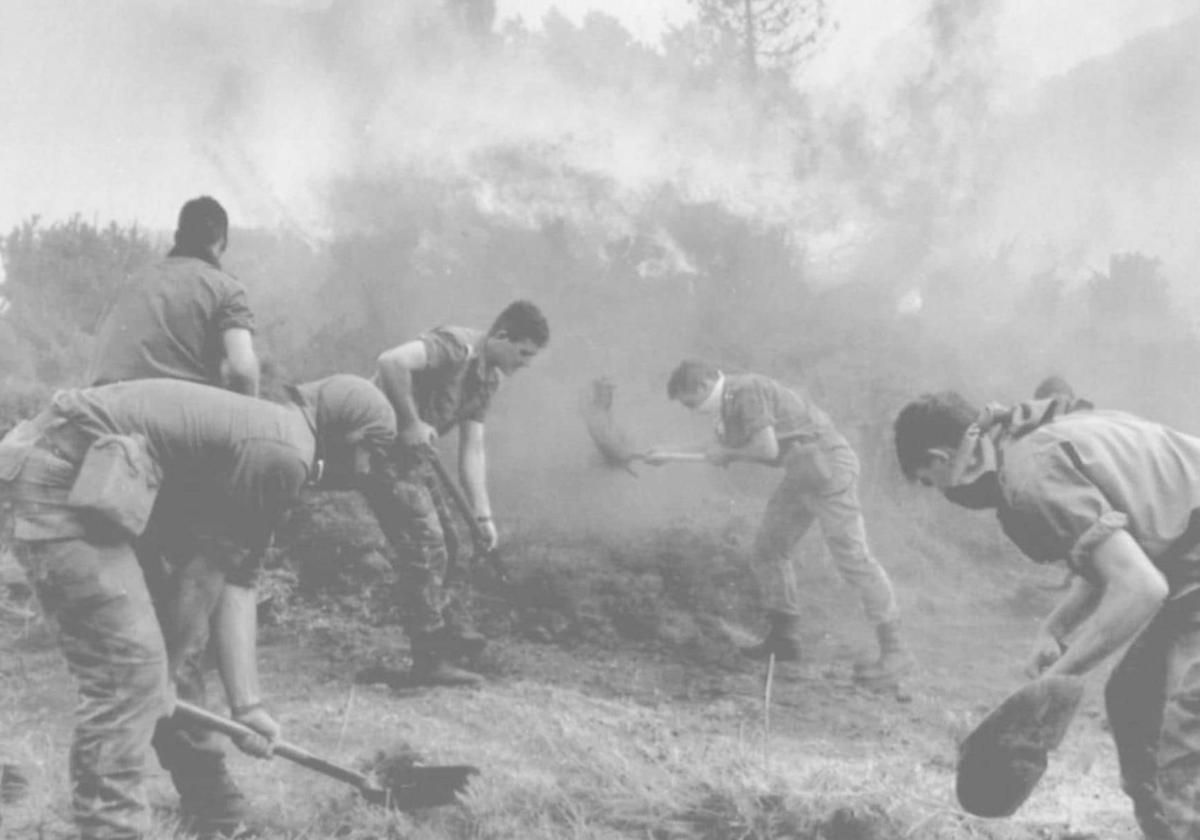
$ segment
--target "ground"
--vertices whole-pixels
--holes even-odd
[[[549,548],[528,535],[511,547],[523,589],[492,598],[483,611],[495,640],[481,665],[490,677],[483,688],[416,690],[356,682],[368,666],[403,667],[407,642],[394,624],[349,618],[343,598],[296,598],[263,629],[261,657],[271,706],[290,740],[335,761],[360,768],[377,753],[413,748],[429,763],[471,763],[481,769],[461,804],[405,816],[367,805],[346,785],[284,762],[234,757],[267,838],[652,838],[656,840],[795,838],[806,840],[987,838],[991,840],[1120,840],[1137,837],[1119,781],[1100,700],[1102,673],[1091,679],[1082,709],[1034,795],[1013,819],[984,821],[964,814],[954,802],[953,777],[956,743],[991,707],[1022,682],[1019,666],[1037,620],[1051,604],[1062,573],[1009,562],[960,564],[946,559],[946,540],[930,542],[918,528],[892,546],[906,625],[921,667],[899,692],[870,692],[852,684],[852,663],[871,654],[871,637],[853,597],[823,562],[818,540],[801,552],[806,595],[805,660],[775,667],[768,706],[765,665],[740,661],[733,646],[758,628],[736,605],[725,612],[711,591],[678,596],[697,582],[671,564],[693,563],[706,575],[744,544],[745,533],[690,536],[685,525],[645,538],[628,538],[615,548],[595,538],[574,545],[559,535]],[[69,837],[65,767],[74,694],[47,627],[11,598],[0,618],[0,749],[30,770],[31,788],[22,803],[2,806],[6,837]],[[154,840],[173,837],[173,790],[160,771],[150,782],[158,823]],[[546,558],[570,549],[575,572],[566,583],[549,574]],[[657,612],[633,596],[647,588],[675,607]]]

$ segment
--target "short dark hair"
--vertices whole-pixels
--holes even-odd
[[[508,340],[515,342],[524,341],[531,341],[540,348],[545,347],[548,343],[550,335],[548,323],[544,315],[536,305],[526,300],[518,300],[508,305],[496,318],[489,331],[489,335],[495,335],[503,331]]]
[[[1051,375],[1042,381],[1033,392],[1034,399],[1047,399],[1057,396],[1065,397],[1069,401],[1073,401],[1076,395],[1072,387],[1065,379],[1056,375]]]
[[[181,208],[174,237],[176,250],[186,255],[197,256],[197,251],[207,251],[228,234],[229,221],[226,211],[218,201],[210,196],[205,195],[187,201]]]
[[[690,393],[698,389],[703,384],[715,382],[720,375],[720,370],[712,363],[698,359],[686,359],[677,366],[670,376],[667,385],[667,391],[668,399],[674,400],[685,393]]]
[[[926,463],[928,450],[936,448],[957,449],[967,429],[978,417],[980,411],[954,390],[923,395],[903,408],[894,423],[895,445],[902,472],[909,481],[915,480],[917,470]]]

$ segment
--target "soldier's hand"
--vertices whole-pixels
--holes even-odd
[[[483,547],[485,551],[489,552],[493,551],[497,548],[499,541],[498,532],[494,520],[489,516],[485,517],[477,517],[477,522],[486,541]]]
[[[234,714],[233,719],[254,731],[254,735],[235,738],[234,743],[241,750],[247,754],[257,758],[265,759],[271,756],[276,742],[280,739],[282,732],[281,727],[260,703],[242,712]]]
[[[651,449],[640,455],[639,459],[647,465],[656,466],[661,466],[667,463],[668,459],[663,456],[659,450],[655,449]]]
[[[705,457],[710,464],[717,466],[727,466],[733,459],[731,453],[725,448],[721,446],[713,446],[705,451]]]
[[[415,423],[401,431],[401,439],[408,447],[417,448],[426,446],[431,447],[436,445],[438,438],[437,431],[430,425],[418,419]]]
[[[1030,654],[1028,662],[1024,670],[1027,677],[1034,679],[1040,676],[1060,658],[1066,649],[1059,640],[1048,633],[1040,632],[1034,642]]]

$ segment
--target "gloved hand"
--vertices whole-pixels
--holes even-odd
[[[1066,650],[1065,646],[1051,634],[1040,631],[1034,641],[1024,672],[1027,677],[1034,679],[1041,675],[1059,659]]]
[[[234,710],[233,720],[253,730],[257,734],[233,739],[236,746],[245,753],[256,758],[265,759],[271,756],[275,743],[281,738],[282,728],[260,703]]]

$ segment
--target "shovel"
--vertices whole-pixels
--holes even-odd
[[[509,583],[509,575],[497,551],[488,548],[489,538],[474,516],[472,508],[460,487],[446,468],[437,451],[432,447],[426,447],[424,453],[437,476],[440,483],[449,495],[458,513],[466,523],[474,543],[477,557],[481,558],[487,562],[497,583],[504,584]]]
[[[452,804],[478,769],[468,765],[432,766],[407,766],[401,769],[391,769],[386,785],[381,785],[369,776],[331,762],[290,743],[281,741],[275,744],[273,754],[327,776],[354,786],[369,803],[401,811],[407,811]],[[174,716],[177,720],[196,725],[234,738],[252,736],[257,734],[248,727],[186,702],[176,700]]]
[[[586,427],[604,462],[611,466],[621,468],[637,476],[631,465],[638,461],[647,462],[652,454],[659,463],[676,462],[704,462],[708,458],[701,452],[654,450],[640,450],[635,444],[631,435],[617,424],[612,412],[615,385],[610,378],[603,377],[592,381],[590,394],[582,403],[581,410]]]

